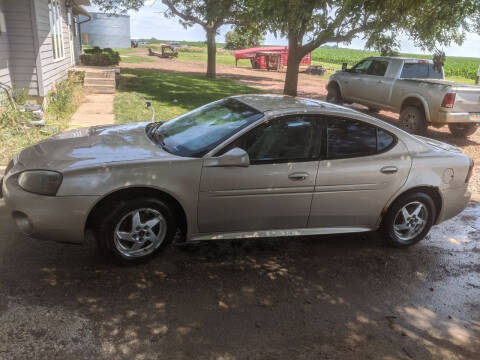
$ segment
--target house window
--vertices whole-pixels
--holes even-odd
[[[64,58],[64,42],[62,25],[61,8],[58,0],[49,0],[48,4],[50,24],[52,40],[53,59],[58,60]]]

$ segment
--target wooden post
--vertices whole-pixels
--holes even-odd
[[[476,79],[476,85],[479,85],[480,79],[480,64],[479,66]]]

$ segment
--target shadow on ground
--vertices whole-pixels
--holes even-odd
[[[73,359],[79,358],[172,359],[349,359],[474,359],[480,350],[480,285],[479,276],[480,238],[474,227],[479,225],[476,217],[468,213],[455,221],[463,222],[463,233],[452,233],[460,224],[451,222],[434,230],[431,239],[404,251],[387,248],[376,234],[348,236],[271,239],[202,243],[186,251],[171,246],[163,255],[144,265],[122,268],[106,265],[97,254],[93,245],[71,246],[28,239],[16,233],[0,207],[0,221],[3,231],[0,240],[0,322],[0,358]]]

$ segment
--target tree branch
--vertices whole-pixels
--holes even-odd
[[[162,0],[162,3],[168,6],[171,12],[186,21],[196,23],[200,25],[205,28],[209,25],[208,24],[197,17],[196,17],[192,15],[185,14],[180,11],[176,9],[175,5],[169,0]]]

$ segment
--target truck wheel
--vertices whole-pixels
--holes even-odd
[[[427,134],[426,133],[428,125],[426,121],[424,112],[416,106],[408,106],[402,110],[400,114],[400,128],[410,133],[421,135]]]
[[[338,85],[333,84],[328,86],[328,92],[326,98],[326,100],[327,102],[341,105],[343,102],[340,91]]]
[[[467,137],[475,133],[477,129],[477,124],[473,123],[451,123],[453,124],[448,124],[449,129],[451,133],[455,136],[462,137]]]

